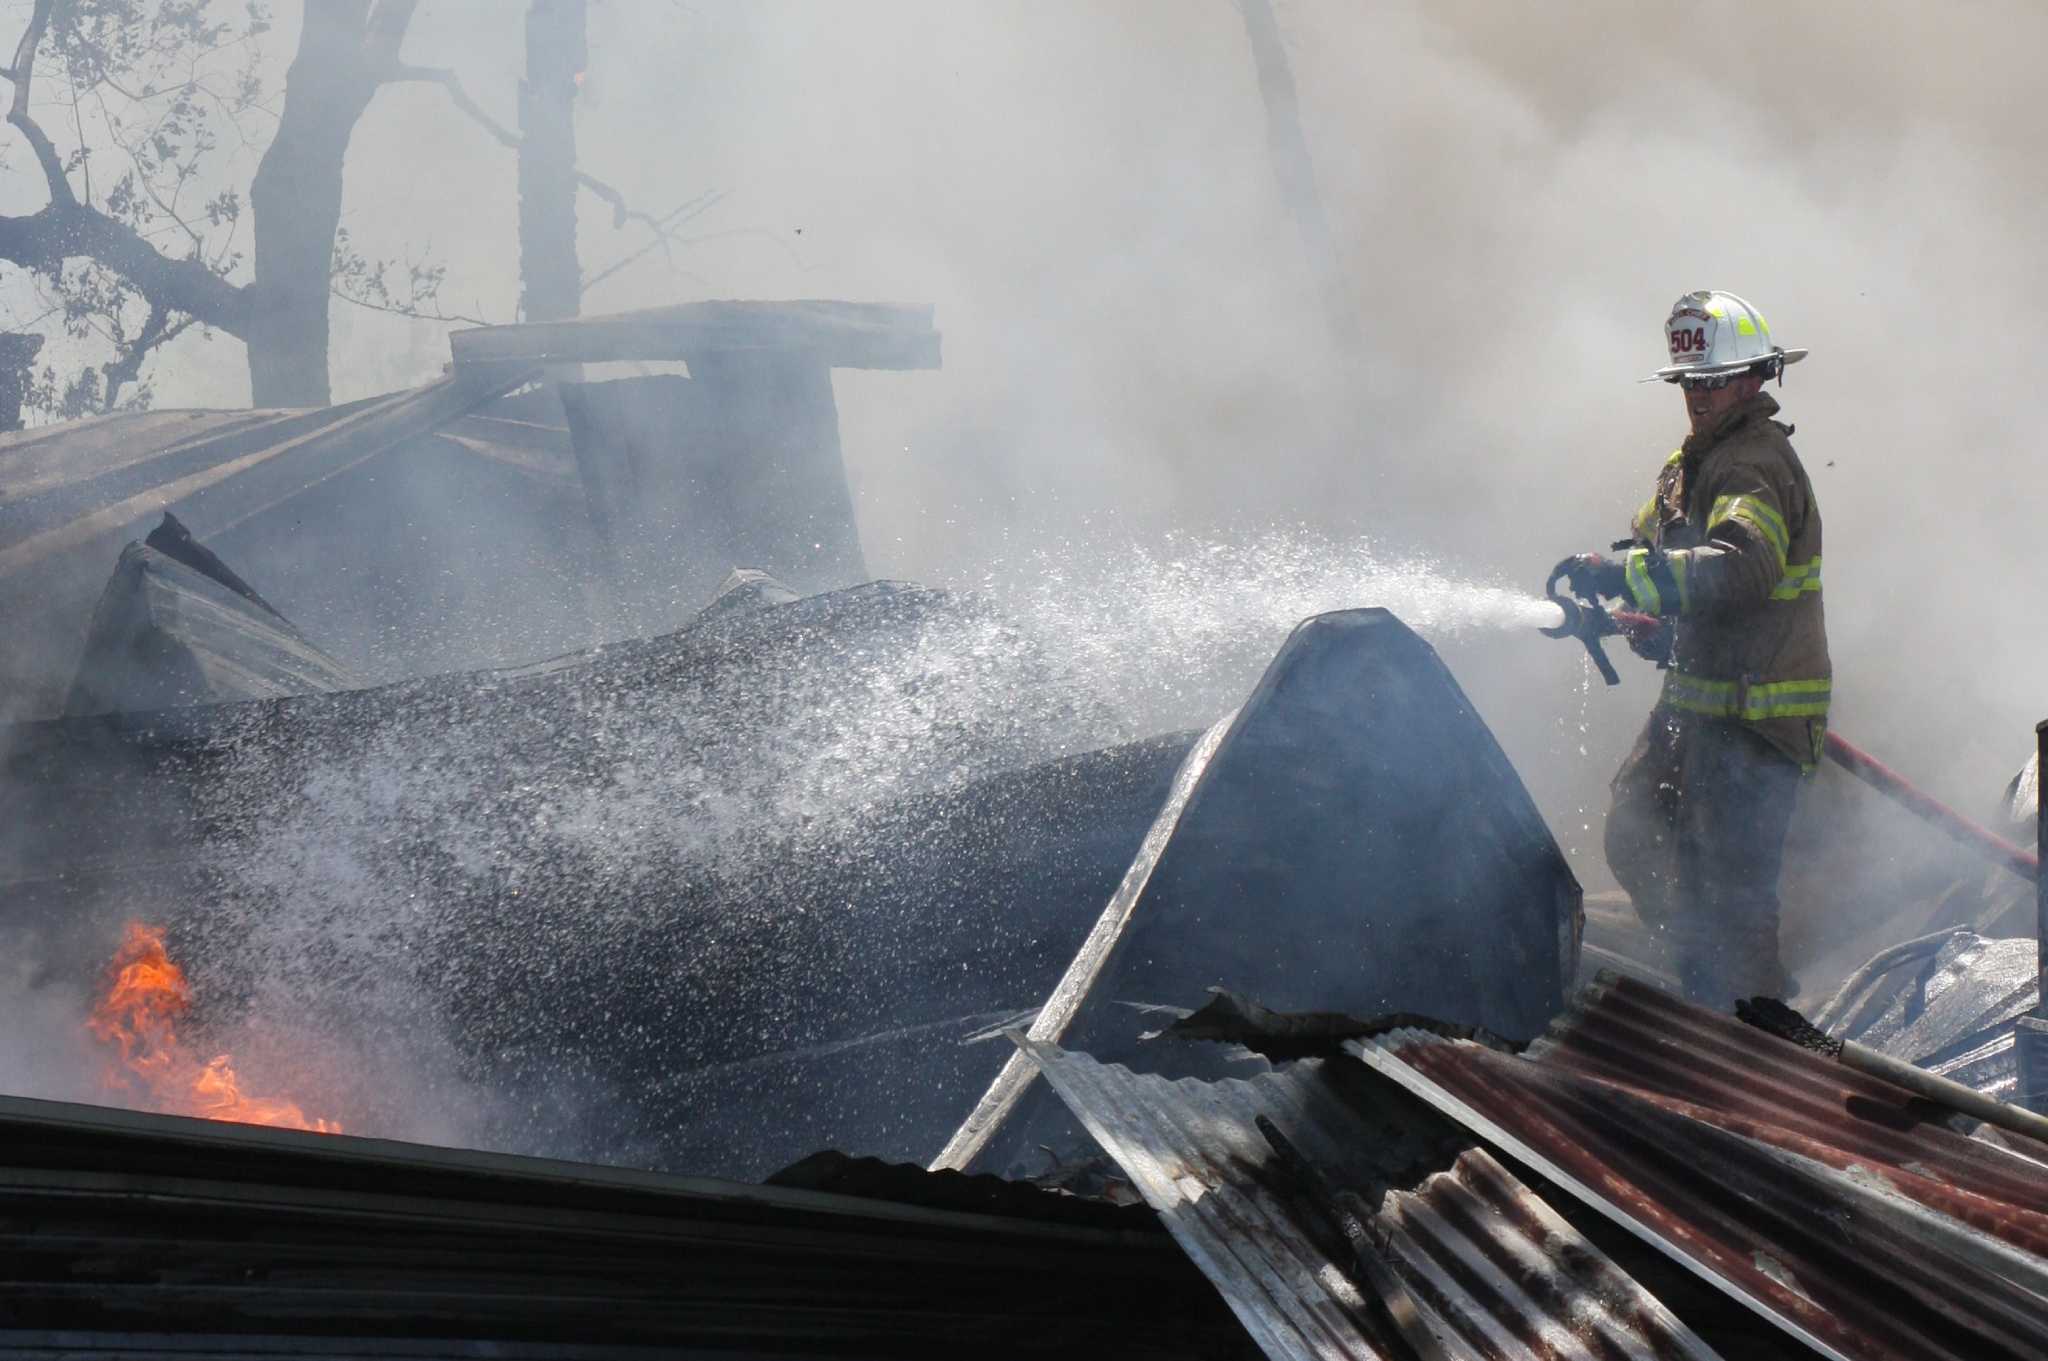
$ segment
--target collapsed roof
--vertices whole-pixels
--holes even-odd
[[[112,415],[0,436],[0,611],[12,643],[0,658],[0,721],[58,712],[109,563],[164,510],[272,591],[286,611],[365,647],[397,640],[396,667],[374,668],[381,677],[522,661],[589,641],[587,582],[625,598],[627,631],[660,632],[682,621],[666,610],[677,587],[692,609],[732,566],[765,567],[810,592],[864,581],[828,377],[833,367],[933,369],[940,361],[930,308],[832,302],[708,301],[605,317],[456,332],[449,373],[420,387],[316,410],[162,411]],[[608,416],[653,391],[663,412],[688,416],[703,437],[689,455],[709,481],[689,503],[654,495],[686,478],[639,480],[632,472],[648,458],[675,458],[674,442],[651,449],[643,431]],[[504,395],[571,362],[601,360],[688,361],[692,377],[565,385],[583,419],[565,420],[559,402]],[[701,581],[643,582],[640,557],[734,527],[757,526],[739,557],[700,566]],[[440,606],[450,574],[463,581],[458,614]]]
[[[92,978],[127,917],[164,921],[194,967],[225,997],[289,977],[297,1011],[329,1017],[336,1041],[393,1045],[385,1071],[405,1071],[419,1036],[446,1036],[463,1071],[495,1091],[558,1093],[539,1113],[485,1126],[493,1142],[755,1176],[824,1145],[918,1161],[934,1155],[1006,1058],[1000,1044],[960,1042],[1046,1000],[1122,883],[1137,883],[1129,941],[1085,1001],[1084,1030],[1108,1043],[1125,1008],[1186,995],[1217,976],[1329,1008],[1411,1006],[1529,1036],[1561,1000],[1575,965],[1578,887],[1512,771],[1432,650],[1382,610],[1323,616],[1298,629],[1240,712],[1140,877],[1131,870],[1194,736],[1179,733],[1102,751],[1062,752],[1073,700],[1055,685],[1029,686],[1030,648],[988,607],[910,586],[881,585],[712,614],[680,633],[516,669],[340,693],[19,725],[0,738],[0,870],[14,927],[34,926],[59,975]],[[1264,840],[1330,875],[1292,887],[1243,850]],[[1398,806],[1435,829],[1429,838],[1360,835],[1379,810]],[[1343,955],[1360,967],[1303,973],[1306,961]],[[1027,1120],[1007,1156],[1036,1156]],[[1457,842],[1458,873],[1441,876],[1447,839]],[[1367,882],[1401,887],[1391,900],[1358,892]]]

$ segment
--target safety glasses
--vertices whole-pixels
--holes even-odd
[[[1767,379],[1778,377],[1782,382],[1783,361],[1774,355],[1761,359],[1746,369],[1714,374],[1700,373],[1680,373],[1667,376],[1665,382],[1678,384],[1687,391],[1700,390],[1720,390],[1738,379],[1753,373]]]

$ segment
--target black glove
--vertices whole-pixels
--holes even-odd
[[[1625,592],[1624,566],[1595,553],[1575,555],[1566,571],[1566,578],[1574,595],[1583,599],[1596,600],[1602,597],[1621,598]]]
[[[1667,622],[1657,617],[1630,610],[1615,610],[1610,617],[1634,654],[1663,668],[1669,666],[1675,639],[1673,630]]]

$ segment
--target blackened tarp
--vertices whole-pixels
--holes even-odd
[[[478,1128],[434,1137],[736,1176],[758,1176],[825,1146],[919,1162],[931,1155],[1010,1051],[1001,1042],[959,1042],[1038,1003],[1112,891],[1192,738],[1174,735],[1064,757],[1046,747],[1059,716],[1027,708],[1072,703],[1050,688],[1016,693],[1022,643],[988,610],[932,590],[880,584],[746,612],[723,612],[686,631],[511,670],[447,676],[346,693],[33,723],[0,730],[0,945],[47,976],[94,988],[127,918],[161,923],[212,1015],[229,1014],[256,988],[291,990],[288,1011],[332,1038],[344,1084],[332,1111],[358,1127],[427,1137],[416,1113],[454,1100],[425,1079],[371,1080],[450,1066],[496,1103]],[[448,1045],[447,1063],[418,1051],[430,1040]]]
[[[1364,609],[1321,615],[1299,624],[1271,663],[1198,783],[1148,883],[1104,995],[1152,1001],[1186,998],[1208,983],[1220,983],[1282,1011],[1338,1011],[1361,1016],[1407,1011],[1480,1026],[1511,1039],[1533,1038],[1562,1005],[1576,964],[1581,889],[1510,762],[1437,653],[1388,610]]]
[[[961,1181],[902,1171],[884,1195],[851,1196],[0,1097],[0,1352],[9,1355],[519,1357],[966,1357],[1023,1355],[1242,1358],[1251,1351],[1225,1308],[1141,1206],[1116,1210],[1017,1185],[962,1209]]]
[[[1184,802],[1152,836],[1103,917],[1121,919],[1117,937],[1089,967],[1093,981],[1058,1034],[1035,1026],[1032,1035],[1112,1059],[1126,1056],[1139,1027],[1123,1003],[1173,1003],[1218,984],[1290,1011],[1429,1015],[1522,1040],[1537,1035],[1562,1004],[1576,966],[1583,907],[1580,887],[1508,759],[1435,651],[1388,610],[1362,609],[1319,615],[1296,627],[1193,778]],[[1028,1130],[1058,1112],[1019,1090],[1017,1057],[950,1143],[940,1165],[1004,1170],[1043,1138]]]

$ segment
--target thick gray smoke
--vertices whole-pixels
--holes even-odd
[[[1782,340],[1815,348],[1782,394],[1827,515],[1830,618],[1841,672],[1839,724],[1963,805],[1980,809],[2025,752],[2040,648],[2015,624],[2035,467],[2019,408],[2030,300],[2043,282],[2036,227],[2043,117],[2031,67],[2048,19],[2033,5],[1821,4],[1718,17],[1618,3],[1557,7],[1281,0],[1307,137],[1367,339],[1353,361],[1329,354],[1317,294],[1274,185],[1245,26],[1228,0],[1112,4],[761,3],[595,5],[578,136],[583,164],[656,213],[710,189],[726,193],[688,250],[653,253],[591,290],[587,312],[707,296],[893,298],[937,303],[947,362],[941,374],[838,376],[845,443],[870,560],[879,572],[928,581],[971,579],[998,547],[1053,543],[1085,520],[1135,538],[1171,527],[1229,533],[1273,519],[1431,554],[1474,576],[1534,581],[1554,557],[1613,538],[1682,425],[1675,397],[1631,381],[1658,362],[1658,323],[1672,296],[1698,286],[1732,287],[1764,306]],[[508,321],[518,292],[510,159],[425,85],[381,92],[351,147],[346,222],[369,253],[430,252],[449,267],[448,305]],[[423,7],[406,47],[415,62],[453,65],[483,102],[508,118],[524,54],[505,6],[444,0]],[[338,397],[423,378],[444,354],[436,326],[340,310]],[[1525,769],[1541,750],[1513,713],[1548,714],[1568,696],[1534,640],[1517,652],[1529,692],[1479,695]],[[164,359],[159,384],[167,403],[239,401],[236,358],[195,341]],[[1592,766],[1605,768],[1641,710],[1642,684],[1597,699]],[[642,243],[587,199],[579,248],[592,272]]]

